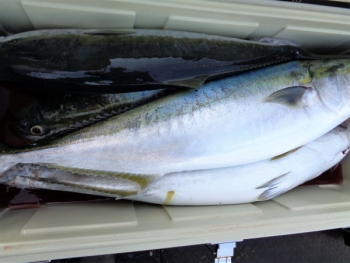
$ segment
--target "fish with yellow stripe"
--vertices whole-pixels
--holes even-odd
[[[334,60],[295,61],[251,71],[205,84],[201,89],[179,91],[124,113],[105,120],[57,139],[30,147],[3,150],[0,154],[0,174],[17,164],[36,164],[65,171],[97,176],[111,176],[124,179],[130,178],[141,186],[143,192],[154,181],[170,173],[230,167],[256,162],[274,157],[306,144],[320,137],[334,128],[350,117],[350,59]]]
[[[170,173],[165,175],[157,181],[146,182],[149,186],[145,189],[131,178],[125,178],[110,176],[94,176],[69,172],[32,164],[18,164],[0,176],[0,182],[13,186],[23,188],[35,188],[66,191],[105,196],[166,205],[213,205],[236,204],[267,200],[271,199],[303,183],[316,177],[342,160],[349,151],[350,141],[350,128],[339,126],[317,139],[303,146],[270,159],[249,164],[215,169],[210,169]]]

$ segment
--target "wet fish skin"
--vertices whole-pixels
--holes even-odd
[[[23,95],[12,93],[12,103],[10,109],[2,118],[1,122],[0,133],[5,134],[3,142],[9,145],[16,147],[53,138],[53,137],[82,128],[107,118],[124,112],[174,92],[174,89],[160,89],[156,90],[144,91],[119,94],[104,94],[86,95],[68,94],[42,95],[35,97],[29,97],[23,106]]]
[[[159,204],[174,205],[214,205],[237,204],[269,200],[274,198],[317,176],[336,165],[347,155],[350,145],[350,130],[342,127],[337,127],[326,134],[315,140],[278,158],[242,165],[217,169],[190,171],[167,174],[154,183],[141,194],[126,198],[132,200]]]
[[[114,93],[182,86],[199,89],[206,80],[251,69],[295,59],[314,59],[323,57],[305,51],[298,47],[287,45],[274,45],[232,38],[185,32],[164,30],[100,30],[57,29],[53,30],[40,30],[27,32],[5,37],[0,42],[0,82],[3,86],[16,90],[23,90],[35,92],[94,93]]]
[[[21,149],[3,151],[0,155],[0,174],[18,163],[33,163],[84,174],[100,175],[125,174],[139,178],[146,175],[159,178],[168,173],[202,169],[213,169],[245,164],[271,158],[296,148],[318,138],[350,117],[350,60],[315,60],[290,62],[253,71],[208,83],[202,89],[177,92],[160,99],[52,141]]]
[[[16,187],[49,189],[99,195],[117,198],[124,198],[138,201],[170,205],[215,205],[236,204],[267,200],[274,198],[287,191],[317,176],[335,165],[343,159],[349,150],[350,142],[350,129],[339,126],[317,139],[299,148],[274,158],[254,163],[226,168],[190,171],[166,174],[158,180],[151,183],[146,189],[142,189],[138,184],[132,181],[111,176],[100,176],[86,175],[57,170],[43,166],[30,164],[18,164],[0,176],[0,182]]]

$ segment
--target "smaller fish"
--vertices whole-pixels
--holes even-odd
[[[89,125],[110,117],[132,109],[174,92],[174,89],[160,89],[155,90],[117,94],[80,95],[72,94],[57,94],[54,96],[43,95],[35,97],[30,97],[12,92],[10,108],[0,120],[0,133],[5,135],[2,141],[9,145],[17,147],[51,138]]]
[[[49,189],[99,195],[159,204],[174,205],[217,205],[246,203],[271,199],[303,183],[316,177],[342,160],[349,150],[350,142],[350,129],[339,126],[316,140],[296,149],[264,161],[243,165],[223,168],[170,173],[157,180],[148,181],[146,177],[144,183],[131,177],[117,177],[105,175],[95,176],[69,172],[32,164],[19,164],[4,173],[0,178],[0,182],[16,187]]]
[[[35,92],[76,93],[116,93],[179,87],[201,88],[206,81],[234,74],[245,71],[288,61],[304,59],[328,59],[336,57],[313,54],[284,40],[276,43],[265,39],[265,43],[204,34],[167,30],[131,29],[123,30],[91,30],[69,29],[54,29],[30,31],[12,35],[0,39],[0,84],[10,89]]]

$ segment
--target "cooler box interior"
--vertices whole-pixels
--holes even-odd
[[[0,262],[25,262],[42,260],[127,252],[209,243],[218,243],[253,238],[306,232],[350,226],[350,155],[342,162],[343,182],[338,184],[328,184],[300,186],[272,200],[247,204],[218,206],[186,207],[163,206],[129,201],[105,201],[47,204],[28,209],[0,209]],[[264,1],[166,0],[160,1],[152,0],[84,0],[0,0],[0,33],[3,35],[37,29],[54,28],[149,28],[191,31],[247,39],[265,37],[285,38],[296,42],[306,49],[321,53],[341,54],[350,51],[350,14],[349,9],[272,1]]]

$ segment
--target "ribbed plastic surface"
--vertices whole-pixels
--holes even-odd
[[[350,192],[346,185],[335,189],[331,190],[314,186],[306,186],[300,187],[275,200],[251,204],[208,207],[168,207],[124,201],[69,204],[44,205],[39,208],[20,210],[11,210],[5,209],[0,216],[0,254],[1,262],[24,262],[29,260],[49,259],[135,251],[198,244],[236,240],[268,236],[297,233],[350,226]],[[324,203],[325,197],[332,201]],[[299,199],[300,203],[296,208],[295,204]]]
[[[0,0],[0,31],[10,33],[47,28],[154,28],[161,29],[182,30],[242,38],[269,37],[286,38],[297,42],[305,47],[323,51],[333,49],[344,51],[350,44],[350,10],[330,7],[270,1],[257,1],[179,0],[112,0],[4,0]]]

